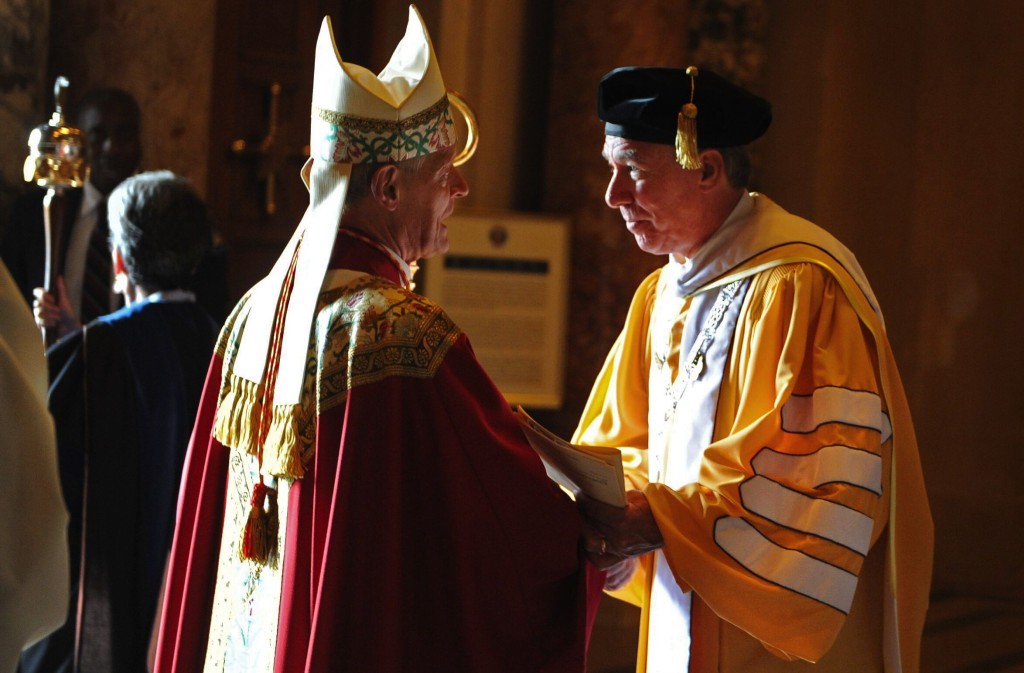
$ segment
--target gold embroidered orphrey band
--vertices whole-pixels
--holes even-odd
[[[312,107],[312,117],[327,123],[345,127],[356,131],[378,133],[389,133],[407,131],[429,123],[438,117],[446,114],[449,106],[447,96],[443,96],[436,103],[416,114],[398,121],[375,119],[346,114],[324,108]]]

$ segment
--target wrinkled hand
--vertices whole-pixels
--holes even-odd
[[[65,285],[62,276],[57,277],[57,295],[56,299],[42,287],[38,287],[33,290],[33,314],[37,325],[41,328],[54,329],[58,338],[62,337],[77,329],[81,326],[67,296]]]
[[[625,508],[614,507],[580,495],[577,502],[585,521],[583,534],[584,548],[590,561],[599,568],[605,569],[661,547],[663,542],[661,534],[651,512],[648,501],[642,492],[634,490],[627,492],[627,503]]]

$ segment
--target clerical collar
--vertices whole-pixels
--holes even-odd
[[[340,268],[364,271],[386,278],[411,290],[413,271],[410,265],[389,247],[361,233],[342,227],[338,232],[349,238],[348,244],[339,240],[336,244],[330,264],[331,268]]]

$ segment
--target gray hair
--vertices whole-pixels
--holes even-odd
[[[714,148],[722,155],[724,169],[730,186],[739,188],[746,188],[749,184],[752,170],[750,154],[746,145],[722,148]]]
[[[111,247],[120,250],[131,283],[151,292],[187,287],[203,256],[212,244],[212,219],[203,201],[188,180],[169,171],[154,171],[139,174],[124,180],[110,195],[108,205]]]
[[[360,201],[369,196],[372,177],[376,170],[386,165],[395,165],[403,173],[408,176],[417,174],[430,155],[428,154],[397,162],[365,163],[352,164],[345,202],[346,207],[356,204]]]

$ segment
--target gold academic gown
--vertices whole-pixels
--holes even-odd
[[[703,259],[705,274],[680,293],[663,269],[653,273],[638,288],[622,331],[595,384],[573,441],[585,444],[619,446],[628,455],[627,486],[644,490],[664,540],[664,557],[679,588],[692,594],[690,672],[853,671],[916,672],[931,573],[932,527],[909,410],[880,315],[864,276],[848,251],[817,227],[789,214],[762,195],[746,195]],[[655,441],[650,419],[665,406],[661,374],[676,382],[690,352],[681,337],[694,298],[740,277],[747,285],[733,330],[724,336],[729,351],[719,372],[705,373],[722,377],[715,410],[709,418],[677,418],[667,426],[667,451],[672,461],[673,439],[690,425],[711,422],[710,443],[699,453],[698,478],[678,488],[648,481],[648,445]],[[642,607],[637,671],[647,671],[654,553],[641,558],[639,570],[617,596]],[[657,322],[666,304],[676,313],[663,330]]]

